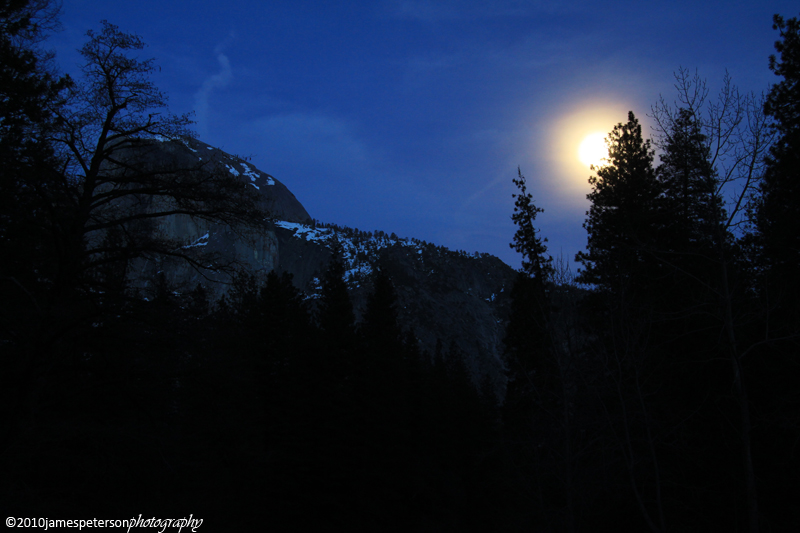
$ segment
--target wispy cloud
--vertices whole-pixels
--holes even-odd
[[[210,98],[214,91],[225,87],[230,83],[233,77],[230,61],[227,55],[223,53],[224,46],[232,39],[232,36],[215,48],[215,53],[220,69],[217,73],[206,78],[199,89],[195,94],[195,109],[198,132],[201,138],[207,138],[210,118],[209,114]]]

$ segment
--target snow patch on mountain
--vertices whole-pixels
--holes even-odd
[[[240,172],[231,166],[227,164],[225,164],[225,166],[231,174],[237,177],[240,176]]]
[[[278,220],[273,222],[278,227],[292,231],[293,237],[322,245],[331,250],[338,246],[340,250],[340,258],[345,268],[344,280],[350,288],[358,288],[374,271],[374,261],[378,256],[380,250],[397,246],[407,248],[421,271],[427,271],[425,258],[441,253],[441,247],[416,239],[403,238],[380,231],[367,232],[356,229],[318,223],[312,225]],[[449,252],[468,259],[477,259],[488,254],[469,254],[465,252]],[[430,269],[430,275],[435,271]]]

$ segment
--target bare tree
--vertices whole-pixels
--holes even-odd
[[[765,169],[765,158],[774,140],[774,132],[770,125],[770,119],[763,113],[765,96],[752,93],[742,94],[732,82],[730,75],[726,71],[717,100],[708,100],[709,92],[707,82],[696,73],[692,75],[687,69],[679,69],[675,74],[675,88],[679,97],[670,104],[662,95],[658,103],[653,106],[651,116],[655,121],[655,145],[663,149],[670,139],[682,109],[687,111],[699,125],[707,144],[710,163],[717,173],[717,189],[714,193],[724,200],[729,215],[724,222],[723,231],[732,231],[748,224],[746,207],[756,188]]]
[[[133,54],[146,46],[138,36],[121,32],[116,26],[104,21],[100,32],[88,31],[89,40],[80,51],[84,61],[81,79],[71,86],[67,104],[53,109],[60,125],[51,139],[63,163],[57,177],[58,203],[53,212],[55,239],[58,244],[59,268],[56,286],[63,290],[97,277],[98,268],[144,256],[172,257],[187,261],[200,270],[217,267],[201,256],[202,248],[179,242],[156,230],[166,217],[181,216],[237,226],[253,226],[262,223],[266,214],[258,207],[258,194],[233,174],[214,172],[214,166],[198,159],[181,158],[175,149],[192,137],[190,115],[173,115],[167,111],[167,98],[152,83],[149,76],[156,70],[153,59],[140,59]]]

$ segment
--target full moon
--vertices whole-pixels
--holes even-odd
[[[624,120],[632,105],[623,99],[599,98],[565,103],[563,107],[554,108],[552,118],[544,122],[547,126],[535,140],[538,149],[543,160],[547,161],[552,172],[552,184],[581,215],[586,209],[586,195],[591,189],[588,178],[592,172],[587,170],[592,165],[598,168],[607,163],[608,153],[605,140],[616,124]]]
[[[578,150],[578,157],[581,162],[588,167],[592,165],[597,166],[601,165],[603,159],[608,157],[608,151],[605,142],[605,134],[601,132],[595,132],[586,136],[581,143]]]

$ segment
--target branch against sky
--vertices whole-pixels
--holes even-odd
[[[169,216],[183,215],[191,219],[234,226],[259,226],[267,215],[258,205],[259,195],[232,174],[216,171],[210,162],[182,158],[174,151],[194,136],[189,115],[172,115],[167,108],[167,97],[152,83],[151,76],[157,69],[153,59],[141,59],[134,55],[146,46],[139,36],[121,32],[117,26],[104,21],[100,32],[87,31],[88,40],[81,50],[83,58],[82,75],[71,88],[67,105],[53,109],[60,121],[51,139],[64,162],[59,185],[64,194],[64,210],[55,226],[60,246],[60,264],[58,286],[64,289],[91,278],[94,267],[112,262],[125,262],[137,257],[168,256],[182,258],[197,268],[214,268],[212,261],[198,259],[199,251],[160,235],[155,228]],[[172,149],[161,147],[166,142],[175,143]]]
[[[765,96],[753,92],[743,93],[732,83],[731,76],[726,72],[716,100],[708,100],[709,91],[706,80],[681,67],[674,75],[677,98],[670,104],[663,95],[651,109],[651,117],[655,122],[655,145],[662,149],[670,142],[670,134],[678,120],[682,109],[689,113],[698,124],[704,136],[709,152],[709,160],[717,175],[718,185],[716,193],[725,201],[727,216],[724,226],[726,231],[734,231],[741,226],[747,224],[746,210],[765,169],[765,158],[774,140],[774,132],[771,126],[771,120],[763,113]]]

